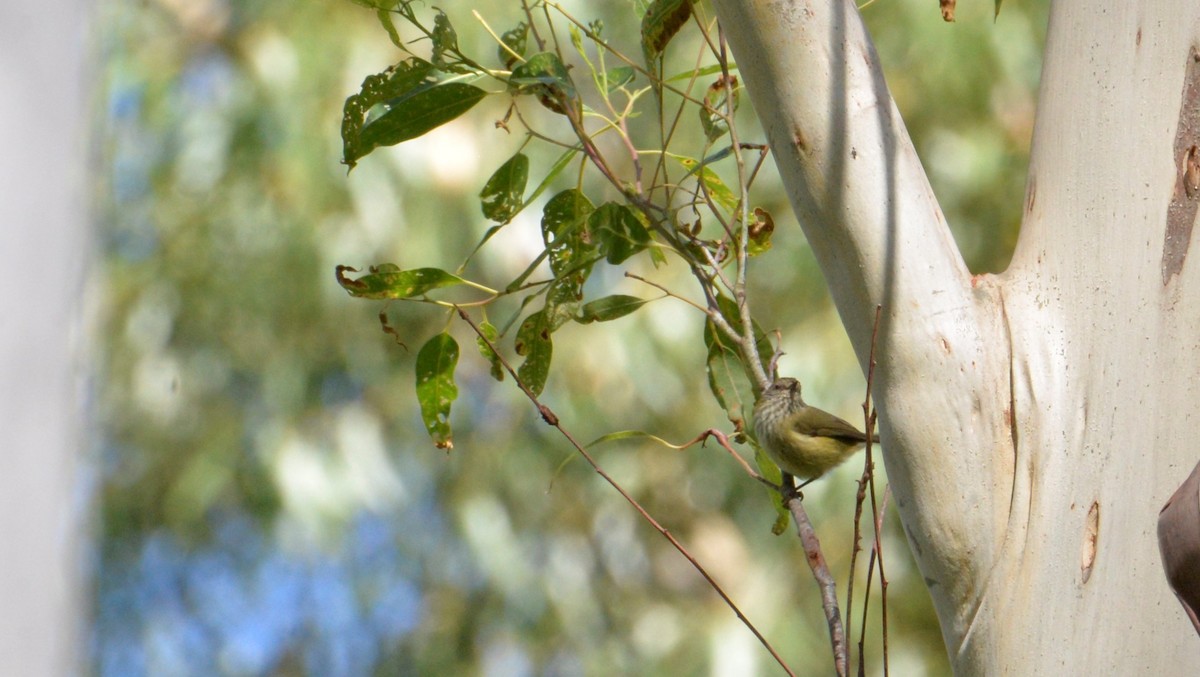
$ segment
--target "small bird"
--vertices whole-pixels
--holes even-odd
[[[800,383],[796,379],[785,377],[778,379],[767,388],[753,407],[754,430],[759,443],[783,472],[809,482],[818,478],[841,463],[866,443],[866,435],[847,421],[821,409],[807,405],[802,399]],[[878,442],[880,438],[876,434],[871,441]]]

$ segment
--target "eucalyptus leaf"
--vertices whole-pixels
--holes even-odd
[[[497,46],[497,55],[506,68],[511,68],[525,55],[528,32],[528,25],[524,22],[520,22],[517,26],[503,33],[501,37],[502,46]]]
[[[645,248],[650,241],[650,235],[640,216],[626,205],[610,202],[603,204],[588,216],[588,230],[597,242],[600,252],[604,254],[608,263],[615,265],[622,263],[632,255]]]
[[[430,436],[438,448],[449,449],[453,447],[452,433],[449,421],[451,405],[458,395],[458,390],[454,380],[454,373],[459,355],[459,348],[452,336],[444,332],[427,341],[419,351],[416,362],[416,393],[423,421]]]
[[[434,26],[431,32],[431,38],[433,43],[431,60],[436,67],[446,68],[452,64],[446,58],[447,52],[452,55],[458,51],[457,34],[446,14],[438,9],[434,19]]]
[[[488,180],[480,194],[482,212],[486,218],[502,223],[507,222],[520,211],[523,205],[522,198],[528,178],[529,158],[521,153],[517,153],[497,169]]]
[[[709,142],[714,141],[729,131],[726,116],[737,110],[740,100],[737,77],[732,75],[727,78],[723,74],[708,87],[698,112],[701,125]]]
[[[641,23],[641,36],[643,51],[648,66],[656,73],[657,68],[654,63],[666,48],[667,45],[689,19],[692,11],[691,0],[654,0],[646,10]]]
[[[381,25],[388,34],[389,38],[396,47],[407,51],[407,47],[403,43],[396,28],[392,19],[392,13],[385,9],[378,9],[376,13],[378,19]]]
[[[574,98],[576,91],[573,83],[566,68],[556,54],[552,52],[542,52],[530,57],[523,63],[514,68],[509,78],[509,87],[520,91],[541,86],[559,90],[570,98]]]
[[[609,69],[605,74],[607,92],[611,92],[631,82],[635,76],[635,70],[629,66],[620,66]]]
[[[536,95],[541,103],[550,110],[564,114],[577,103],[577,95],[575,86],[566,68],[554,52],[543,52],[533,56],[513,69],[508,81],[510,89],[516,93]]]
[[[692,173],[698,174],[708,196],[715,204],[730,212],[736,211],[738,204],[738,199],[734,193],[707,164],[702,166],[693,159],[689,158],[680,158],[679,162]]]
[[[556,331],[567,322],[574,319],[583,295],[582,287],[592,267],[587,265],[584,269],[575,271],[555,280],[547,291],[545,304],[543,309],[546,325],[552,333]]]
[[[556,277],[566,273],[577,264],[590,257],[595,249],[587,230],[587,218],[594,210],[593,205],[583,193],[576,189],[567,189],[555,195],[548,201],[543,210],[542,229],[544,242],[549,255],[550,268]]]
[[[515,347],[516,352],[526,358],[517,372],[521,381],[535,396],[541,394],[548,376],[553,350],[551,331],[544,311],[538,311],[528,316],[518,329]]]
[[[369,110],[385,101],[416,92],[435,84],[432,64],[414,57],[401,62],[379,73],[367,76],[363,81],[359,92],[348,97],[344,104],[341,134],[343,141],[343,162],[352,169],[358,160],[372,149],[363,149],[360,137]]]
[[[344,162],[352,166],[360,159],[378,147],[395,145],[404,141],[419,137],[467,112],[486,96],[488,92],[469,84],[457,82],[443,84],[415,89],[387,102],[388,110],[384,114],[363,126],[356,140],[346,148]]]
[[[490,374],[496,381],[503,381],[504,377],[504,369],[499,357],[488,344],[494,345],[499,337],[497,328],[489,322],[485,320],[478,325],[483,337],[477,337],[476,341],[480,354],[490,362]]]
[[[593,322],[614,320],[632,313],[648,302],[647,300],[628,295],[610,295],[584,304],[580,310],[580,314],[576,319],[579,323],[584,324]]]
[[[435,268],[424,268],[401,270],[393,264],[382,264],[370,268],[368,273],[354,279],[347,277],[345,272],[356,273],[358,269],[346,266],[336,266],[336,277],[339,284],[352,296],[373,299],[403,299],[421,295],[433,289],[463,284],[467,281],[443,270]]]

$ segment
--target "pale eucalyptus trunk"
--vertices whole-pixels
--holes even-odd
[[[932,595],[952,666],[959,675],[1195,675],[1200,668],[1200,641],[1164,579],[1156,538],[1157,512],[1197,462],[1200,389],[1200,255],[1188,257],[1199,196],[1185,190],[1177,142],[1185,83],[1200,36],[1200,3],[1193,0],[1104,3],[1064,0],[1052,6],[1020,238],[1011,265],[1000,275],[972,276],[964,265],[882,76],[871,41],[852,2],[715,0],[714,4],[771,145],[794,209],[828,280],[832,294],[862,364],[868,360],[874,305],[884,305],[874,395],[879,405],[886,467],[907,537]]]
[[[85,132],[90,109],[84,69],[90,5],[78,0],[3,0],[0,4],[0,212],[0,675],[52,676],[81,674],[84,625],[87,617],[82,588],[83,517],[88,497],[76,470],[84,429],[82,376],[85,370],[81,304],[88,237],[84,180],[88,175]]]

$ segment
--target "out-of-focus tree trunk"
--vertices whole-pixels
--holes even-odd
[[[825,273],[860,360],[868,359],[874,304],[884,305],[875,381],[886,466],[906,533],[932,594],[952,664],[958,674],[1194,675],[1198,648],[1191,624],[1165,581],[1155,538],[1158,511],[1197,461],[1195,403],[1200,399],[1200,254],[1189,256],[1200,197],[1199,151],[1200,137],[1200,3],[1189,0],[1097,4],[1075,0],[1055,2],[1051,14],[1022,230],[1010,269],[1001,275],[972,276],[962,261],[886,86],[873,47],[852,1],[714,1],[802,226]]]
[[[0,457],[0,673],[7,675],[63,675],[80,673],[82,629],[86,617],[81,584],[83,494],[76,469],[86,423],[82,401],[84,343],[80,311],[88,244],[87,212],[84,186],[87,175],[85,134],[89,109],[85,73],[90,7],[75,0],[8,0],[0,4]]]

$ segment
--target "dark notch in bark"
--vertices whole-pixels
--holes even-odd
[[[1200,53],[1194,45],[1189,52],[1185,73],[1173,156],[1177,170],[1174,190],[1168,210],[1161,268],[1163,284],[1168,284],[1171,278],[1179,273],[1186,259],[1198,206],[1200,206]]]

